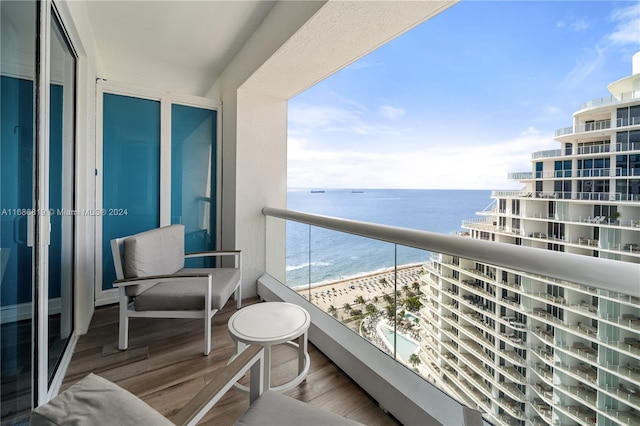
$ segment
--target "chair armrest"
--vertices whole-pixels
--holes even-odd
[[[186,253],[184,257],[186,258],[205,257],[235,256],[239,256],[242,252],[239,250],[234,250],[228,251],[210,251],[196,252]]]
[[[241,268],[241,250],[226,250],[224,251],[208,251],[187,253],[184,255],[185,259],[191,258],[204,257],[214,257],[231,256],[235,257],[235,261],[234,268]]]
[[[211,274],[200,272],[196,272],[192,273],[182,273],[179,275],[158,275],[143,277],[121,279],[113,282],[113,287],[124,287],[132,285],[155,283],[171,281],[184,281],[191,280],[195,278],[209,278]]]
[[[264,348],[256,344],[251,344],[228,365],[188,402],[171,420],[177,425],[195,425],[226,393],[232,386],[250,370],[250,403],[253,403],[256,398],[262,393],[264,384],[262,370],[264,368]]]

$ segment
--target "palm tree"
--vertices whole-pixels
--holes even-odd
[[[418,281],[414,281],[411,286],[412,290],[416,292],[416,293],[419,292],[420,288],[420,283]]]
[[[386,293],[382,296],[383,298],[383,299],[387,305],[391,305],[394,301],[394,299],[390,294],[386,294]]]
[[[410,290],[409,286],[405,284],[405,285],[402,286],[402,291],[404,291],[405,295],[409,296],[409,292]]]
[[[372,299],[372,301],[376,306],[377,307],[379,301],[379,297],[378,296],[374,296]]]
[[[383,285],[384,286],[386,286],[387,282],[387,279],[383,277],[384,278],[380,278],[379,283]]]
[[[372,304],[371,303],[366,305],[366,311],[369,315],[374,316],[377,311],[377,307]]]
[[[328,307],[328,312],[335,317],[337,317],[337,309],[334,305],[330,305],[329,309]]]
[[[419,356],[414,353],[415,354],[411,354],[409,358],[409,362],[415,369],[421,362]]]
[[[391,320],[392,319],[395,317],[396,310],[394,305],[387,305],[385,308],[387,318]]]
[[[366,303],[366,301],[362,295],[358,295],[356,299],[356,303],[358,303],[361,305],[361,309]]]
[[[349,315],[352,309],[350,304],[349,303],[345,303],[343,306],[343,308],[346,314]]]

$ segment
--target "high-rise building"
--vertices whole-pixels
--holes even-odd
[[[597,289],[578,282],[568,282],[453,256],[436,253],[425,267],[422,289],[424,306],[421,311],[421,373],[439,387],[468,405],[482,410],[489,422],[501,425],[640,425],[640,300],[637,291],[623,291],[640,287],[640,275],[635,283],[611,282],[611,289]],[[494,202],[478,219],[463,222],[464,233],[471,238],[640,264],[640,52],[634,55],[632,75],[608,85],[610,96],[583,103],[573,115],[573,125],[554,132],[561,149],[533,153],[531,172],[511,173],[509,177],[524,183],[520,191],[493,191]]]

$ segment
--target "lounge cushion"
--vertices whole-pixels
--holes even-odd
[[[183,282],[173,282],[173,281],[158,283],[139,294],[134,302],[135,311],[146,311],[153,310],[157,311],[194,310],[204,310],[203,300],[205,295],[206,281],[202,279],[195,279]],[[183,268],[174,275],[197,273],[208,273],[212,275],[212,309],[222,309],[233,292],[240,278],[240,270],[233,268]]]
[[[252,404],[248,410],[238,421],[235,425],[244,426],[333,426],[343,425],[347,426],[361,425],[361,423],[356,422],[289,397],[280,394],[276,392],[267,390]]]
[[[123,270],[125,278],[136,278],[157,275],[171,275],[184,267],[184,225],[178,224],[147,231],[130,236],[124,240]],[[125,290],[128,296],[136,296],[150,287],[149,285],[139,285],[137,286],[127,286]]]
[[[35,426],[44,425],[104,425],[108,426],[125,425],[172,425],[172,423],[136,396],[105,379],[94,374],[90,374],[85,377],[47,403],[36,408],[30,417],[30,424]]]
[[[151,230],[130,236],[124,240],[124,278],[133,278],[157,275],[170,275],[184,268],[184,225],[177,224]]]

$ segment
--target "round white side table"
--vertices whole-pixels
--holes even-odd
[[[239,310],[231,316],[228,322],[228,328],[232,339],[236,342],[237,350],[236,354],[231,360],[241,352],[247,344],[255,343],[264,347],[264,366],[263,379],[265,388],[277,391],[284,391],[299,384],[306,378],[310,365],[310,359],[307,351],[308,337],[308,331],[310,324],[310,315],[305,309],[293,304],[282,302],[265,302],[248,306]],[[271,387],[270,381],[271,359],[271,347],[279,344],[288,344],[298,348],[298,375],[290,381],[279,386]],[[248,390],[244,386],[236,385],[239,389]]]

